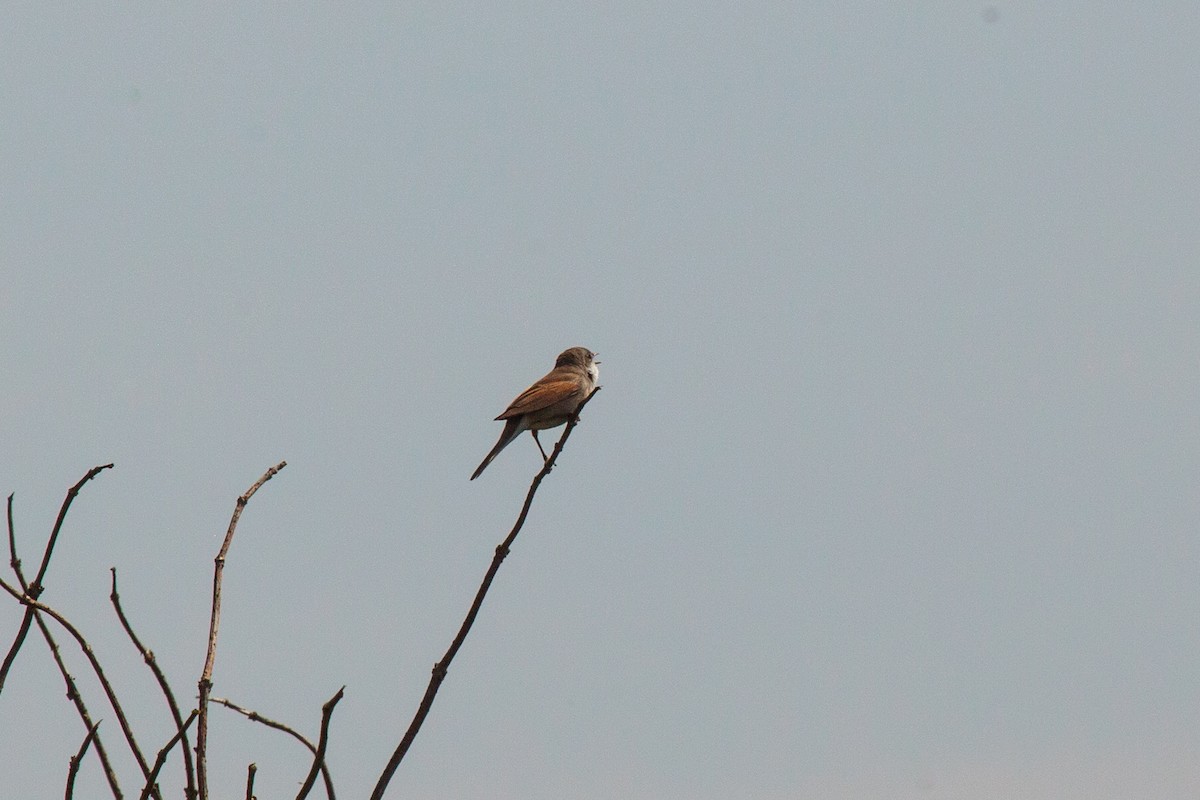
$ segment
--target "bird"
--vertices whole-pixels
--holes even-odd
[[[537,432],[564,424],[596,387],[599,375],[597,354],[583,347],[572,347],[562,352],[557,358],[553,369],[523,392],[495,419],[504,421],[505,425],[497,442],[470,477],[474,481],[501,451],[526,430],[530,430],[544,460],[548,458],[537,437]]]

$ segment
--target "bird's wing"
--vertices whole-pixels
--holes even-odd
[[[495,419],[504,420],[524,414],[547,408],[568,398],[579,391],[579,383],[574,380],[554,380],[548,381],[543,379],[529,388],[515,399],[503,413]]]

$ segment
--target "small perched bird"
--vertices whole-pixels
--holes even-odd
[[[477,478],[498,454],[524,431],[529,430],[542,453],[544,460],[548,458],[537,437],[537,431],[552,428],[566,423],[569,417],[590,394],[597,384],[599,361],[595,359],[596,354],[583,347],[573,347],[561,353],[556,360],[554,369],[520,394],[496,420],[505,420],[505,426],[496,444],[471,476],[471,480]]]

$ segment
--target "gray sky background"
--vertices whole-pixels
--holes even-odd
[[[400,736],[540,462],[528,438],[511,446],[476,483],[466,479],[500,432],[493,418],[568,345],[600,352],[603,385],[536,505],[390,794],[426,798],[1195,798],[1200,791],[1200,416],[1200,48],[1197,4],[758,4],[404,4],[396,7],[10,8],[0,38],[0,491],[11,492],[24,564],[35,565],[65,491],[94,464],[117,462],[76,500],[48,576],[45,600],[78,621],[109,665],[150,750],[171,734],[162,701],[107,606],[109,566],[118,567],[125,607],[188,703],[203,663],[212,563],[237,495],[281,458],[290,465],[250,503],[228,561],[215,692],[316,735],[321,704],[345,683],[328,758],[342,797],[364,797]],[[5,797],[56,798],[82,731],[42,643],[31,636],[0,700],[0,788]],[[260,798],[292,796],[309,760],[287,737],[214,709],[213,777],[220,797],[240,797],[247,762],[257,761]],[[134,770],[77,649],[65,647],[133,794]],[[87,798],[106,793],[94,758],[79,777]],[[20,610],[0,602],[0,636],[8,647]],[[164,783],[181,796],[178,761]]]

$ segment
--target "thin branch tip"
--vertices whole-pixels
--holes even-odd
[[[479,587],[473,602],[454,639],[442,658],[434,664],[427,689],[408,727],[384,768],[370,796],[372,800],[381,800],[394,773],[405,756],[429,712],[450,665],[472,627],[498,569],[511,551],[511,547],[526,521],[536,492],[542,481],[553,468],[579,418],[581,411],[602,387],[596,385],[568,418],[566,426],[551,454],[532,480],[523,505],[509,534],[496,548],[492,562]]]
[[[342,686],[334,696],[323,705],[320,732],[312,766],[297,796],[297,800],[304,800],[315,784],[317,776],[323,769],[328,740],[330,723],[334,707],[342,698],[346,686]]]

